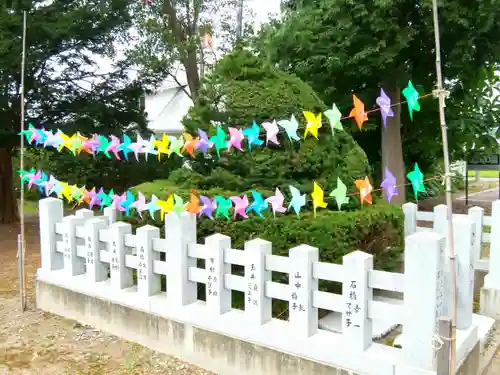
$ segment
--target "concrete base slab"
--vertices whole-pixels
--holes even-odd
[[[487,349],[490,348],[491,342],[491,336],[495,329],[495,320],[491,318],[477,314],[473,314],[472,321],[472,327],[468,330],[457,330],[457,364],[464,362],[464,358],[467,358],[475,347],[476,342],[478,343],[477,351],[483,356]],[[393,345],[403,347],[404,345],[404,334],[400,334],[395,339]],[[478,342],[470,339],[475,336],[471,334],[471,330],[476,330]]]
[[[299,340],[293,338],[286,322],[274,319],[255,330],[248,330],[246,325],[242,323],[245,319],[241,311],[235,310],[219,316],[208,315],[201,301],[179,308],[168,307],[164,294],[152,296],[146,305],[134,298],[136,294],[127,289],[112,293],[112,286],[105,282],[99,283],[99,287],[87,287],[78,276],[69,279],[62,273],[53,271],[45,275],[39,270],[37,278],[37,306],[42,310],[60,315],[103,330],[127,340],[135,342],[157,351],[178,357],[188,362],[221,375],[308,375],[312,374],[325,375],[433,375],[430,371],[410,368],[404,364],[399,350],[375,343],[366,351],[354,353],[346,347],[340,335],[322,330],[310,338]],[[197,320],[202,326],[194,325]],[[112,296],[112,300],[103,296]]]

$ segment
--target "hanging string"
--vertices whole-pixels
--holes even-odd
[[[379,107],[375,107],[367,111],[365,111],[366,114],[377,113],[375,112],[380,112],[381,108]],[[404,100],[390,105],[391,108],[397,106],[408,103],[406,102],[408,101]],[[418,97],[419,100],[422,99],[433,96],[433,93],[428,93]],[[341,121],[349,119],[353,117],[348,115],[340,118]],[[284,129],[280,128],[278,134],[282,134],[287,132]],[[299,125],[297,129],[304,129],[308,126],[300,125]],[[258,135],[262,135],[266,133],[266,131],[265,130],[261,130]]]

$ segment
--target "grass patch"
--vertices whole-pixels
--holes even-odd
[[[487,170],[489,171],[468,171],[468,176],[471,177],[475,177],[477,172],[481,173],[480,174],[480,177],[489,178],[497,178],[499,175],[499,171],[491,171]]]
[[[30,200],[25,200],[24,203],[24,211],[25,215],[34,216],[38,215],[38,201]],[[20,205],[20,201],[18,201],[19,207]]]

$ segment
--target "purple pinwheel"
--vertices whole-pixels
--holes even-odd
[[[393,197],[398,195],[398,191],[396,185],[396,179],[391,173],[388,168],[385,168],[384,179],[381,184],[381,187],[384,191],[387,200],[389,204],[390,203]]]
[[[87,193],[90,198],[89,205],[90,210],[91,208],[92,210],[94,206],[100,204],[100,200],[98,196],[98,193],[96,193],[95,189],[93,189]],[[103,191],[102,187],[99,192],[102,193]]]
[[[213,147],[213,143],[209,142],[207,134],[201,129],[198,129],[199,140],[197,144],[195,145],[195,149],[199,149],[205,154],[209,148]]]
[[[391,108],[391,101],[390,97],[386,94],[384,90],[381,87],[381,92],[379,97],[376,100],[377,105],[381,108],[380,109],[384,125],[384,129],[386,126],[387,117],[392,117],[394,116],[394,112]]]
[[[205,196],[200,196],[200,198],[202,205],[199,215],[200,216],[205,215],[212,220],[213,220],[213,216],[212,215],[213,211],[217,208],[216,202],[214,199],[213,201],[209,198]]]

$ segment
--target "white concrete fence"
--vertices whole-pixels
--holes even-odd
[[[474,270],[486,272],[488,273],[485,278],[485,287],[496,289],[500,289],[500,200],[492,201],[492,212],[491,216],[484,215],[484,209],[480,207],[471,207],[468,211],[468,215],[462,214],[453,214],[453,219],[455,223],[462,223],[468,218],[473,224],[478,235],[474,240],[471,253]],[[416,203],[408,203],[403,206],[405,217],[405,236],[420,232],[435,232],[447,237],[447,205],[439,205],[435,206],[433,212],[426,212],[418,211]],[[459,247],[464,235],[455,229],[455,242]],[[428,222],[433,224],[429,227],[419,227],[417,222]],[[484,251],[485,247],[489,247],[489,257],[484,257]]]
[[[419,232],[415,222],[432,216],[418,213],[415,206],[406,205],[405,274],[373,270],[373,256],[358,250],[344,256],[342,265],[319,262],[319,249],[302,244],[289,250],[289,257],[272,255],[272,243],[261,239],[247,241],[242,249],[232,249],[231,238],[217,233],[204,239],[204,244],[198,244],[196,236],[196,216],[189,214],[168,214],[165,219],[165,238],[160,238],[160,229],[149,225],[138,228],[134,235],[130,224],[115,221],[116,213],[109,209],[101,216],[94,216],[92,211],[84,209],[64,218],[62,200],[47,198],[40,201],[41,268],[38,273],[38,280],[55,284],[71,290],[129,306],[280,351],[345,368],[364,374],[431,374],[435,363],[435,349],[433,345],[439,316],[444,315],[449,307],[448,301],[445,244],[439,206],[433,217],[437,232]],[[459,273],[457,329],[457,363],[461,362],[478,340],[472,312],[474,271],[478,245],[474,235],[483,224],[495,225],[494,220],[483,216],[478,209],[472,209],[473,222],[465,216],[454,219]],[[388,319],[403,326],[402,349],[372,342],[372,319]],[[340,312],[342,316],[342,334],[318,329],[318,309]],[[395,304],[373,300],[373,289],[404,293],[404,304]],[[273,319],[271,306],[273,298],[289,303],[289,321]],[[319,279],[342,283],[342,295],[318,290]],[[231,290],[243,292],[245,296],[244,310],[232,309]],[[272,282],[272,271],[289,274],[289,284]],[[198,283],[206,284],[206,301],[197,301]],[[244,276],[231,274],[231,265],[244,266]],[[166,275],[166,293],[161,292],[160,275]],[[205,268],[197,268],[197,259],[205,259]],[[494,215],[498,215],[500,202],[495,202]],[[160,260],[160,253],[165,253],[165,261]],[[134,270],[137,274],[136,283],[133,277]]]

